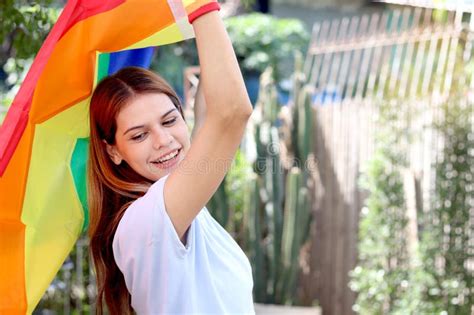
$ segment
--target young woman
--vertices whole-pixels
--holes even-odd
[[[218,13],[212,10],[195,19],[193,23],[201,67],[201,86],[206,105],[205,119],[193,137],[192,145],[178,97],[165,81],[149,71],[137,68],[126,68],[103,80],[97,87],[91,100],[90,119],[89,205],[91,214],[90,245],[96,270],[98,292],[97,313],[102,314],[104,301],[111,314],[130,314],[134,311],[139,314],[253,314],[251,268],[248,259],[233,239],[210,215],[205,206],[223,179],[230,166],[240,142],[252,110],[231,43]]]

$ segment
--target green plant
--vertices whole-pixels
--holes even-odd
[[[251,9],[254,4],[255,4],[256,0],[240,0],[241,3],[245,9]]]
[[[280,19],[267,15],[256,13],[228,18],[225,22],[240,64],[244,71],[255,71],[261,73],[270,65],[275,71],[276,78],[287,77],[292,71],[293,51],[303,51],[308,44],[309,38],[309,34],[301,21],[293,19]]]
[[[238,150],[235,158],[229,171],[225,177],[223,182],[219,187],[207,205],[207,207],[214,218],[236,238],[239,243],[243,241],[243,232],[241,228],[243,220],[244,194],[247,179],[251,171],[251,165],[249,164],[240,150]]]
[[[361,314],[395,314],[399,311],[411,312],[404,308],[409,295],[414,296],[411,278],[414,269],[408,249],[406,230],[407,226],[407,220],[402,172],[407,165],[407,161],[399,144],[408,139],[405,127],[399,122],[406,122],[409,109],[400,102],[385,102],[380,107],[380,118],[378,123],[382,128],[377,136],[377,149],[373,157],[368,164],[367,169],[362,179],[362,185],[369,193],[366,204],[362,211],[359,229],[358,264],[352,272],[350,286],[352,290],[358,293],[354,310]]]
[[[0,47],[0,64],[5,65],[10,58],[15,64],[13,68],[20,74],[24,69],[24,63],[20,62],[16,64],[16,60],[24,60],[31,59],[38,51],[52,26],[57,19],[60,11],[58,1],[46,0],[36,1],[34,5],[27,1],[16,1],[8,0],[0,2],[0,19],[1,23],[0,32],[0,40],[3,44]],[[16,83],[16,79],[14,82],[10,82],[9,85]]]
[[[257,13],[227,18],[225,22],[241,68],[244,74],[251,72],[262,73],[269,65],[275,69],[274,73],[277,81],[290,75],[293,69],[292,58],[294,51],[304,51],[309,41],[309,34],[301,21],[293,19],[280,19]],[[151,68],[159,73],[182,95],[183,72],[186,67],[198,64],[198,56],[194,41],[185,41],[174,44],[158,47],[156,57],[153,61]]]
[[[309,91],[297,84],[295,104],[287,113],[286,122],[281,121],[282,109],[277,100],[276,87],[271,68],[262,73],[259,99],[256,105],[252,127],[255,131],[253,136],[256,146],[257,155],[253,167],[253,172],[249,177],[245,200],[244,223],[248,236],[243,246],[249,254],[253,267],[255,288],[254,293],[256,302],[264,303],[291,304],[296,303],[295,288],[300,270],[298,261],[303,244],[308,240],[311,219],[310,190],[312,179],[308,169],[303,167],[311,156],[311,145],[306,136],[313,133],[313,125]],[[283,140],[291,137],[295,129],[298,145],[285,145],[292,142]],[[296,80],[302,76],[294,75]],[[303,115],[307,115],[305,119],[301,119]]]
[[[404,102],[387,102],[381,106],[381,131],[377,138],[378,148],[363,177],[363,185],[369,193],[359,226],[358,266],[351,272],[351,288],[359,294],[353,309],[362,314],[471,314],[474,299],[472,270],[467,267],[474,255],[470,250],[474,229],[470,221],[474,196],[474,132],[472,124],[472,103],[466,100],[463,86],[459,86],[455,91],[461,95],[453,95],[439,108],[439,123],[424,127],[432,129],[443,144],[439,157],[433,166],[435,177],[434,189],[430,193],[430,203],[424,211],[417,205],[417,223],[418,237],[414,240],[407,234],[408,224],[403,175],[408,165],[404,153],[409,150],[400,144],[409,144],[412,136],[409,116],[415,114]],[[410,241],[416,242],[419,246],[413,247]]]
[[[14,56],[15,58],[25,59],[29,58],[38,51],[44,39],[55,21],[58,17],[59,10],[57,5],[50,7],[56,1],[50,0],[35,1],[35,4],[32,4],[28,1],[17,1],[7,0],[0,3],[0,19],[2,22],[2,26],[0,29],[0,41],[9,46],[8,52],[10,57]]]
[[[12,101],[12,99],[8,97],[2,97],[0,100],[0,125],[2,124],[6,114],[6,111],[9,107]]]
[[[33,56],[36,54],[47,34],[58,17],[60,10],[57,1],[49,0],[45,0],[37,1],[33,4],[27,1],[17,1],[7,0],[0,2],[0,42],[3,42],[0,46],[0,123],[2,123],[7,109],[10,105],[32,61]]]
[[[286,120],[288,128],[284,128],[280,117],[282,108],[278,102],[276,87],[271,68],[268,68],[261,76],[261,91],[250,129],[255,130],[250,143],[255,143],[256,155],[255,161],[250,165],[243,154],[239,151],[231,169],[209,204],[209,209],[217,220],[238,238],[240,244],[249,255],[253,269],[255,301],[261,303],[296,304],[295,288],[300,270],[299,264],[300,250],[309,237],[309,230],[311,219],[311,202],[310,183],[312,179],[308,169],[303,167],[311,156],[312,145],[309,137],[313,132],[312,111],[309,91],[300,84],[295,84],[295,104]],[[288,145],[285,150],[280,150],[285,138],[289,144],[293,135],[298,142]],[[303,76],[295,75],[295,80],[300,80]]]
[[[435,162],[436,182],[431,212],[421,214],[424,227],[421,250],[423,259],[423,268],[429,276],[428,290],[424,292],[425,305],[424,310],[426,314],[439,313],[467,315],[471,313],[471,308],[474,303],[474,276],[468,265],[474,258],[472,250],[472,242],[474,234],[474,227],[471,222],[474,196],[474,132],[472,122],[472,103],[466,101],[464,97],[456,97],[441,106],[442,121],[435,126],[443,139],[444,143],[440,158]]]
[[[155,56],[152,61],[151,69],[158,73],[168,81],[179,95],[183,95],[183,81],[184,79],[183,74],[185,67],[193,66],[198,64],[198,58],[196,46],[194,40],[189,40],[163,46],[157,47]]]

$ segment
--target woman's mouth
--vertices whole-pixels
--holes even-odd
[[[179,160],[180,152],[181,154],[181,149],[178,149],[157,160],[150,162],[157,167],[162,169],[166,169],[171,167],[175,165]]]

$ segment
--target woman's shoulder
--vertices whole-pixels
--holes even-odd
[[[124,213],[118,225],[116,233],[127,233],[132,232],[137,233],[139,229],[144,231],[148,225],[151,225],[155,220],[155,212],[157,208],[163,205],[163,185],[167,176],[165,176],[151,185],[143,196],[138,198],[131,203],[124,212]]]
[[[132,217],[136,215],[142,216],[144,214],[142,209],[144,208],[150,211],[155,207],[160,205],[163,201],[163,187],[165,182],[168,175],[161,178],[150,186],[145,194],[132,202],[125,211],[124,217]]]

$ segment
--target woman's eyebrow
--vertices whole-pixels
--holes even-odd
[[[135,126],[128,129],[122,134],[125,135],[129,132],[133,130],[140,129],[146,127],[143,125],[138,125],[140,126]]]
[[[174,108],[170,110],[163,115],[162,116],[162,120],[164,118],[171,113],[177,110],[178,109]]]
[[[139,126],[134,126],[126,130],[123,134],[124,135],[133,130],[140,129],[140,128],[144,128],[146,126],[142,125],[137,125]],[[162,114],[162,119],[163,119],[168,115],[173,112],[177,110],[178,109],[174,108],[168,111],[163,115]]]

